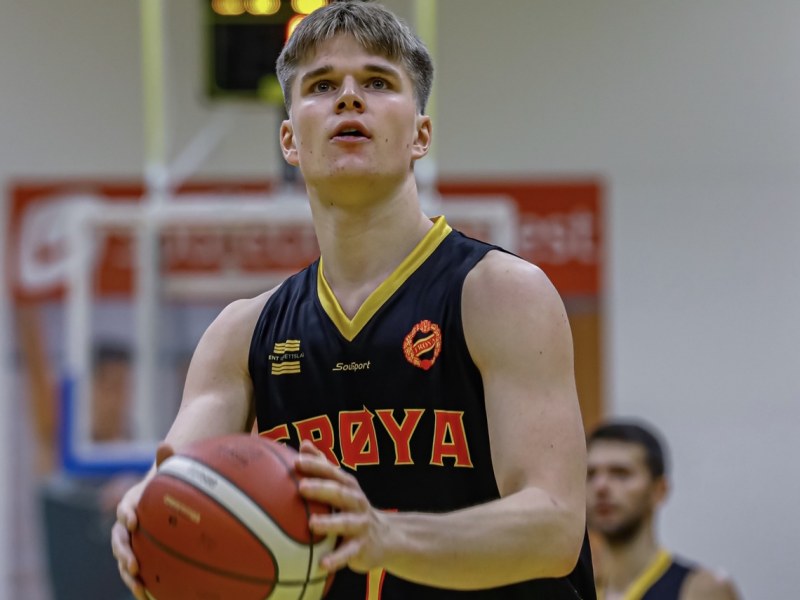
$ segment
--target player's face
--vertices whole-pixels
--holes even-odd
[[[588,455],[587,496],[587,516],[589,525],[611,542],[623,542],[635,535],[645,523],[649,522],[656,507],[663,499],[665,492],[664,478],[654,479],[646,465],[644,449],[637,444],[607,440],[598,440],[591,443]]]
[[[313,185],[333,178],[366,179],[404,178],[409,175],[413,162],[426,154],[430,141],[430,122],[428,117],[418,114],[410,77],[402,65],[366,50],[351,36],[342,35],[320,44],[316,52],[299,66],[292,88],[292,105],[290,117],[281,127],[281,143],[285,158],[291,164],[299,166],[307,183]]]
[[[125,419],[130,389],[131,366],[128,361],[120,360],[108,360],[98,367],[93,376],[92,399],[93,423],[92,430],[92,438],[98,441],[106,441],[122,438],[126,423]]]

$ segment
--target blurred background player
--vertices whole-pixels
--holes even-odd
[[[41,532],[35,532],[41,544],[30,557],[25,553],[20,559],[32,574],[46,571],[47,579],[26,590],[34,597],[48,597],[54,600],[72,600],[76,598],[106,598],[116,600],[131,597],[118,578],[115,562],[108,557],[107,530],[114,517],[114,508],[125,491],[140,477],[126,472],[71,477],[62,471],[59,450],[60,409],[55,373],[58,369],[47,351],[41,308],[34,306],[19,309],[15,317],[31,402],[29,408],[36,442],[35,449],[36,475],[31,484],[37,491],[38,501],[25,503],[31,518],[23,518],[18,536],[40,521],[34,517],[41,516]],[[92,354],[89,400],[91,408],[89,435],[94,443],[117,442],[130,439],[130,407],[132,392],[133,357],[127,341],[108,338],[95,340]]]
[[[98,442],[118,441],[130,438],[129,426],[130,422],[128,412],[130,404],[132,376],[132,360],[131,353],[127,345],[113,342],[98,343],[93,353],[92,370],[91,409],[91,440]]]
[[[106,529],[114,517],[114,508],[128,488],[136,482],[141,475],[122,472],[82,477],[71,477],[57,471],[42,485],[40,493],[46,531],[46,553],[53,600],[70,600],[81,597],[101,597],[117,600],[131,598],[118,578],[113,562],[108,560]],[[131,439],[129,410],[131,406],[133,359],[127,342],[111,340],[97,340],[92,353],[90,403],[91,408],[90,435],[92,441],[100,443],[118,442]],[[80,567],[91,561],[93,568],[90,572]]]
[[[725,576],[678,557],[662,547],[658,539],[655,522],[657,511],[668,496],[669,486],[666,469],[665,448],[659,436],[650,426],[630,421],[610,421],[597,427],[588,439],[588,458],[587,501],[588,523],[593,532],[593,549],[598,598],[604,600],[735,600],[739,597],[732,583]]]

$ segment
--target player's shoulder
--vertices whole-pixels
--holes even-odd
[[[553,306],[561,307],[561,300],[553,285],[545,273],[537,266],[517,256],[498,250],[492,250],[471,269],[464,283],[464,301],[495,311],[505,309],[511,310]]]
[[[732,580],[727,574],[722,571],[701,567],[691,572],[688,576],[682,590],[680,600],[738,600],[740,597]]]
[[[265,304],[280,286],[278,286],[254,297],[235,300],[227,305],[219,314],[209,327],[208,333],[219,339],[235,342],[241,340],[244,335],[249,343],[249,336],[253,331]]]
[[[545,348],[559,357],[566,357],[569,353],[568,342],[570,341],[568,320],[562,300],[551,282],[540,268],[518,257],[499,251],[491,251],[469,273],[464,283],[462,298],[462,320],[465,336],[474,360],[485,363],[494,357],[508,360],[510,355],[528,355],[532,352],[543,353]]]

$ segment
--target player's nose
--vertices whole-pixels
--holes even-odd
[[[341,91],[336,100],[336,106],[337,112],[350,111],[363,112],[365,108],[365,104],[363,95],[354,78],[346,76],[340,89]]]
[[[602,473],[596,472],[587,478],[587,488],[591,493],[600,494],[604,494],[608,493],[608,485],[609,481],[607,476]]]

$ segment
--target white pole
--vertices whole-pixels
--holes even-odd
[[[10,584],[12,580],[11,565],[12,552],[11,501],[14,495],[7,491],[15,489],[16,484],[13,480],[11,465],[14,455],[20,450],[14,447],[10,428],[13,397],[7,391],[11,389],[12,382],[10,377],[12,360],[9,327],[11,322],[9,316],[10,303],[7,283],[9,275],[6,271],[6,242],[9,238],[8,199],[7,194],[0,194],[0,233],[2,233],[0,245],[0,390],[4,390],[4,398],[0,400],[0,437],[2,445],[0,449],[0,486],[4,492],[0,494],[0,555],[0,598],[12,598]]]
[[[165,203],[168,191],[167,154],[167,131],[165,103],[165,67],[164,2],[160,0],[140,0],[142,79],[145,154],[144,161],[146,214]],[[136,377],[134,427],[138,436],[148,439],[156,437],[156,412],[155,381],[158,345],[158,243],[159,239],[158,230],[149,219],[145,219],[136,239],[136,259],[135,312],[136,332],[135,341]]]
[[[437,146],[435,142],[436,136],[436,87],[434,83],[426,108],[426,114],[431,118],[434,132],[432,145],[427,156],[415,165],[416,178],[418,183],[421,202],[424,210],[432,213],[441,209],[436,186],[438,175],[438,169],[435,150]],[[417,34],[427,47],[435,67],[438,68],[437,59],[438,48],[437,41],[437,0],[415,0],[414,7],[414,25]]]
[[[72,379],[73,391],[73,419],[71,425],[74,429],[68,433],[68,438],[81,443],[90,438],[91,422],[91,410],[87,387],[90,380],[91,360],[91,314],[92,249],[94,238],[94,230],[89,225],[87,218],[96,207],[89,203],[82,202],[73,207],[68,225],[67,245],[69,258],[67,275],[68,279],[66,302],[66,323],[67,375]]]

